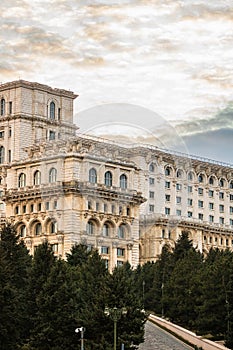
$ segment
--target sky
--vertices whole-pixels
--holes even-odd
[[[233,0],[47,0],[1,0],[0,5],[1,16],[0,21],[0,82],[4,83],[12,80],[23,79],[73,91],[79,95],[75,102],[75,122],[80,128],[80,133],[93,133],[99,136],[129,138],[137,142],[153,143],[157,145],[226,162],[232,163],[233,131]]]

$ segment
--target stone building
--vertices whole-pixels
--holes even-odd
[[[32,254],[38,245],[46,239],[50,242],[56,255],[65,258],[67,253],[75,243],[84,243],[90,248],[98,249],[110,270],[126,261],[134,267],[139,263],[157,260],[163,246],[166,242],[172,247],[183,230],[188,231],[194,244],[200,251],[207,252],[211,246],[223,249],[233,247],[233,168],[229,165],[165,151],[152,146],[136,145],[122,145],[115,142],[77,134],[77,128],[73,122],[73,102],[77,95],[70,91],[55,89],[45,85],[20,80],[0,85],[0,213],[2,222],[9,221],[13,223]]]

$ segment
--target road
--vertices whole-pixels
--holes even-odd
[[[139,346],[139,350],[188,350],[193,349],[193,348],[183,343],[170,334],[166,332],[160,328],[149,321],[146,323],[145,330],[145,342]]]

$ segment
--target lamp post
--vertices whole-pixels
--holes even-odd
[[[84,336],[85,328],[83,327],[79,327],[81,328],[76,328],[75,331],[77,333],[79,333],[80,331],[81,335],[81,350],[84,350]]]
[[[124,308],[116,308],[118,307],[110,308],[106,307],[105,310],[105,315],[109,316],[113,321],[114,323],[114,350],[116,350],[117,340],[117,321],[120,319],[122,315],[127,313],[126,309]]]

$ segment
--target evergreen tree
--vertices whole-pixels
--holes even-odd
[[[227,316],[227,329],[225,339],[225,346],[230,349],[233,349],[233,274],[231,271],[229,282],[227,288],[226,300]]]
[[[89,251],[87,245],[83,244],[76,244],[71,248],[71,252],[66,254],[68,264],[71,266],[80,266],[83,264],[87,263],[88,259],[91,254],[91,251]]]
[[[179,238],[175,244],[175,247],[173,251],[173,258],[175,262],[179,260],[180,259],[182,259],[188,254],[189,250],[193,250],[194,249],[193,247],[192,240],[189,239],[189,233],[186,231],[182,231],[182,232]]]
[[[33,257],[32,266],[28,280],[28,287],[26,291],[27,295],[27,301],[28,325],[27,334],[28,342],[30,337],[30,333],[35,329],[35,325],[38,309],[38,304],[37,299],[44,285],[47,280],[51,270],[55,263],[56,259],[52,250],[52,248],[46,239],[42,244],[38,246]]]
[[[78,287],[74,272],[64,260],[58,260],[52,267],[47,279],[42,286],[41,290],[37,298],[37,308],[38,308],[35,319],[33,332],[31,338],[31,345],[38,350],[56,350],[60,349],[67,350],[77,349],[77,336],[74,331],[77,327],[77,308],[78,304],[77,295]]]
[[[120,344],[124,344],[125,350],[132,349],[136,349],[140,343],[144,341],[144,324],[146,320],[146,315],[142,307],[142,300],[138,297],[138,293],[134,282],[135,276],[135,272],[131,269],[130,265],[126,263],[121,267],[117,267],[109,277],[109,281],[108,283],[110,292],[107,299],[107,305],[110,310],[117,309],[122,311],[122,314],[119,315],[119,319],[117,324],[118,342],[118,348],[120,348]],[[107,316],[106,323],[108,320],[108,331],[106,333],[108,337],[108,342],[111,343],[113,336],[113,322]],[[125,309],[126,314],[123,313]],[[111,317],[111,310],[110,315]]]
[[[0,250],[0,317],[1,321],[0,330],[0,348],[9,350],[14,349],[22,342],[25,335],[25,330],[27,322],[27,314],[25,292],[26,287],[27,289],[28,273],[31,263],[31,258],[23,242],[17,235],[15,229],[10,225],[5,225],[1,231]]]

